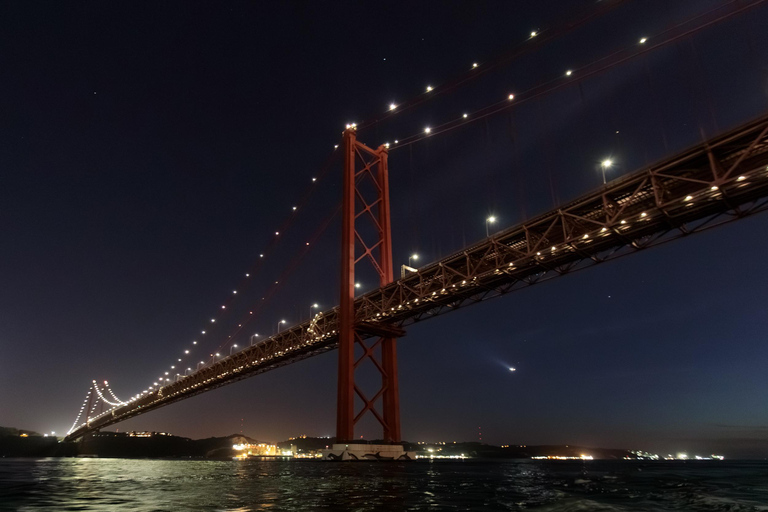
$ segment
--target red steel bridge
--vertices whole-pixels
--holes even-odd
[[[646,168],[642,168],[558,208],[496,234],[398,280],[393,280],[387,162],[388,151],[384,145],[374,150],[357,141],[354,126],[344,132],[344,170],[341,292],[339,305],[307,321],[250,346],[130,401],[122,402],[105,386],[94,382],[86,410],[90,413],[92,401],[100,399],[112,407],[75,425],[65,439],[73,441],[101,428],[173,403],[333,349],[339,349],[337,441],[354,439],[354,424],[369,413],[382,425],[385,441],[400,442],[396,344],[408,325],[613,259],[708,229],[768,209],[768,116],[763,116]],[[355,369],[370,358],[383,381],[379,391],[368,397],[355,383]],[[380,276],[380,287],[361,296],[354,297],[355,264],[370,264]],[[364,406],[355,412],[355,395]]]

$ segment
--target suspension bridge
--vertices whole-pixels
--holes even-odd
[[[354,440],[355,424],[369,414],[381,425],[384,442],[401,442],[396,340],[404,336],[409,325],[494,298],[514,291],[768,210],[768,115],[760,116],[716,136],[702,138],[700,143],[609,182],[591,192],[529,220],[507,228],[395,280],[392,256],[388,167],[389,143],[373,148],[358,141],[358,125],[347,126],[340,146],[343,162],[341,266],[339,305],[265,339],[252,337],[248,346],[219,359],[214,358],[190,373],[165,380],[152,389],[124,401],[117,398],[107,383],[94,382],[66,440],[75,440],[113,424],[224,386],[334,349],[338,350],[337,442]],[[379,287],[361,295],[355,295],[355,269],[365,264],[379,276]],[[356,384],[356,370],[368,360],[381,380],[381,387],[371,395]],[[401,141],[410,144],[464,122],[460,119]],[[583,77],[604,70],[607,61],[599,60],[597,65],[584,68]],[[486,117],[509,106],[490,105],[477,112]],[[539,86],[527,92],[532,98],[548,92]],[[671,41],[692,29],[685,27],[668,36]],[[615,54],[611,66],[629,57]],[[526,100],[525,92],[507,100]],[[548,90],[562,87],[555,83]],[[704,18],[703,25],[714,22]]]
[[[403,336],[405,326],[585,268],[761,212],[768,208],[768,115],[649,167],[622,177],[581,198],[520,225],[514,226],[433,264],[356,298],[346,293],[347,303],[316,315],[310,320],[264,340],[252,339],[252,345],[127,403],[116,399],[109,388],[110,402],[94,380],[93,390],[111,408],[76,426],[66,437],[73,440],[104,427],[196,395],[340,347],[349,351],[357,344],[376,339],[365,347],[364,357],[372,357],[375,345]],[[373,166],[386,176],[386,164],[381,164],[387,148],[372,150],[355,141],[355,128],[345,131],[347,158],[366,164],[351,176],[356,180],[366,174],[373,178]],[[389,381],[374,397],[361,396],[366,405],[364,411],[343,417],[353,423],[366,411],[375,411],[374,405],[388,387],[396,386],[396,370],[377,361],[376,365]],[[343,354],[349,377],[361,360],[351,361],[351,351]],[[347,288],[354,283],[354,272],[349,262],[345,279]],[[357,257],[373,258],[373,250],[382,245],[381,240]],[[357,213],[350,209],[345,219],[351,231]],[[399,441],[399,426],[391,426],[389,441]],[[397,420],[375,414],[382,424]],[[354,257],[354,242],[347,252],[348,262]],[[386,204],[386,188],[377,203]],[[349,429],[338,438],[352,439]],[[346,208],[352,208],[354,198],[349,198]],[[392,280],[391,258],[387,269]]]

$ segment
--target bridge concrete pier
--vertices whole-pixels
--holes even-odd
[[[415,452],[405,451],[402,445],[396,444],[368,444],[351,443],[347,444],[333,444],[331,449],[322,450],[322,460],[351,461],[367,461],[406,460],[415,460],[416,456]]]

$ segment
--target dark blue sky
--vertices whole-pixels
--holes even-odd
[[[338,217],[272,294],[272,286],[340,201],[340,165],[314,183],[346,124],[383,115],[391,102],[403,103],[466,72],[474,61],[485,66],[526,40],[531,30],[547,31],[604,5],[588,0],[536,2],[286,2],[276,5],[258,2],[130,4],[26,2],[1,6],[0,155],[0,425],[63,433],[70,427],[92,379],[108,380],[121,398],[142,391],[191,347],[190,367],[218,348],[240,316],[270,294],[246,333],[272,334],[280,318],[292,323],[306,319],[312,302],[327,310],[338,302]],[[665,450],[725,451],[734,454],[768,454],[768,379],[766,369],[768,218],[764,214],[414,326],[399,344],[403,436],[410,440],[474,440],[481,426],[484,441],[496,443],[561,443]],[[610,155],[617,163],[609,178],[633,171],[709,136],[765,113],[768,78],[768,7],[758,7],[580,82],[577,70],[613,52],[635,48],[641,36],[654,43],[663,31],[727,1],[627,1],[609,13],[467,83],[361,131],[360,140],[375,147],[479,109],[575,70],[570,86],[481,121],[390,152],[394,258],[398,266],[416,251],[425,265],[485,236],[484,219],[494,213],[505,228],[601,185],[597,162]],[[116,425],[121,429],[162,430],[196,438],[242,431],[258,439],[277,440],[300,434],[329,435],[335,430],[335,351]],[[273,234],[301,206],[277,243]],[[362,424],[358,433],[375,438],[373,425]],[[238,300],[221,313],[237,288]],[[374,283],[362,273],[364,289]]]

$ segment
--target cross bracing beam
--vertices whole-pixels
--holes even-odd
[[[399,330],[404,326],[609,260],[670,241],[768,209],[768,116],[763,116],[727,133],[706,141],[657,164],[622,177],[557,209],[510,228],[389,284],[355,299],[355,319],[361,337],[368,338],[383,330]],[[338,307],[315,316],[311,321],[295,326],[128,403],[105,412],[74,429],[66,439],[76,439],[90,432],[175,402],[335,348],[338,340],[337,325]]]

